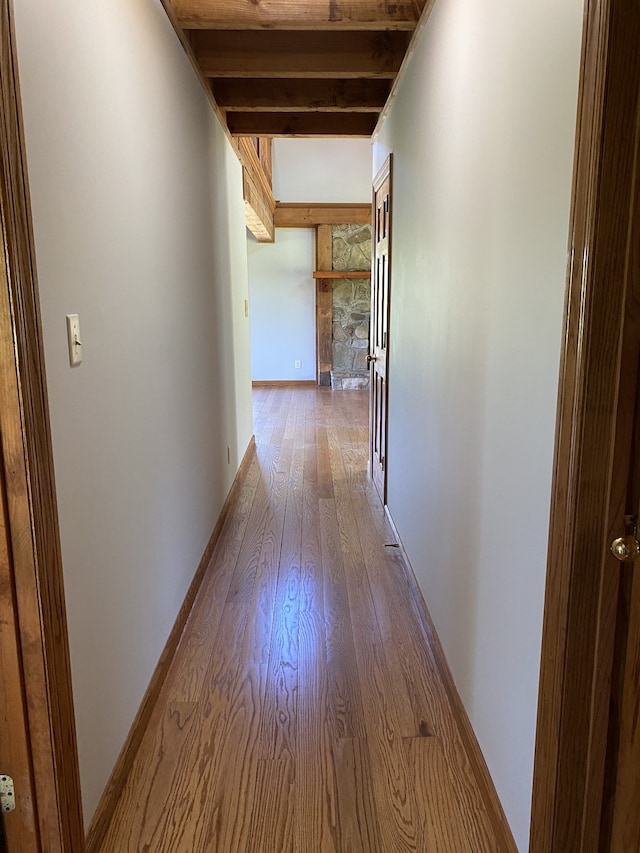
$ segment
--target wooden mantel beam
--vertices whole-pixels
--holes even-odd
[[[208,77],[233,78],[394,78],[400,67],[410,39],[409,32],[346,32],[222,31],[196,30],[191,33],[190,41],[203,74]]]
[[[264,0],[258,3],[251,0],[172,0],[174,10],[183,28],[226,30],[261,29],[319,30],[325,29],[368,30],[414,30],[425,0],[343,0]]]

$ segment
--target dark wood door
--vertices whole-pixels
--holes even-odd
[[[391,154],[374,180],[373,214],[372,301],[369,363],[371,372],[370,391],[370,470],[372,478],[382,501],[386,504],[387,472],[387,416],[389,363],[388,358],[388,343],[390,288],[391,211],[392,160]]]
[[[635,165],[632,181],[631,202],[627,224],[628,234],[625,269],[626,285],[625,315],[622,340],[618,413],[614,459],[614,477],[609,524],[610,534],[614,541],[608,561],[608,570],[615,575],[618,588],[616,624],[603,803],[600,850],[612,853],[637,853],[640,849],[640,548],[638,544],[640,511],[640,178],[637,173],[640,157],[640,110],[637,115]],[[615,552],[622,561],[616,564]]]
[[[5,483],[2,469],[0,466],[0,776],[8,775],[13,779],[15,788],[15,810],[0,815],[0,850],[14,853],[39,850],[41,846],[36,819],[31,756],[25,698],[25,687],[20,652],[16,602],[10,541],[7,532],[7,507]]]
[[[559,400],[542,651],[530,853],[639,853],[640,843],[640,558],[619,562],[609,548],[618,537],[634,544],[640,500],[640,57],[640,4],[614,0],[586,4],[570,239],[569,278]]]

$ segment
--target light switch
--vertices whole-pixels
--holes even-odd
[[[70,366],[76,366],[82,362],[82,345],[80,333],[79,318],[79,314],[66,314]]]

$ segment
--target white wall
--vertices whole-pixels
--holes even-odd
[[[252,432],[249,357],[249,325],[243,314],[248,293],[241,169],[157,0],[61,0],[53,15],[43,13],[42,0],[14,0],[52,425],[85,819],[91,818],[201,557]],[[68,311],[80,313],[84,363],[69,369],[64,320]]]
[[[281,138],[273,141],[273,190],[275,199],[284,202],[352,203],[367,203],[371,201],[371,142],[367,139],[345,139]]]
[[[248,240],[248,261],[251,307],[251,359],[253,380],[314,380],[316,376],[315,339],[315,281],[312,276],[315,265],[315,229],[277,229],[275,244],[261,244],[252,239]],[[301,362],[300,368],[294,368],[297,360]]]
[[[392,288],[390,344],[389,505],[432,614],[458,688],[487,761],[520,850],[527,850],[556,399],[561,336],[583,0],[518,0],[438,0],[374,151],[375,170],[394,151]]]

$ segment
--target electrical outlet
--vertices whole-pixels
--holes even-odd
[[[300,369],[301,367],[301,360],[295,360],[294,365],[294,366],[296,369]]]

